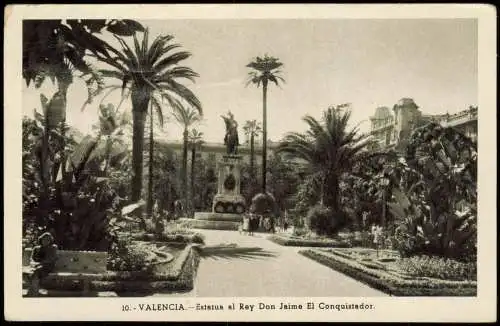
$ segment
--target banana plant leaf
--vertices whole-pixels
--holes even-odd
[[[131,213],[137,209],[145,205],[145,201],[144,200],[140,200],[140,201],[126,206],[122,208],[121,213],[123,216],[127,215]]]

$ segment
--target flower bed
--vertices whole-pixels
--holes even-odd
[[[164,232],[160,235],[156,235],[144,232],[133,235],[132,238],[139,241],[156,241],[172,243],[181,243],[185,244],[189,243],[204,244],[204,236],[199,233],[191,231],[190,233]]]
[[[112,291],[118,293],[131,293],[131,296],[138,293],[143,292],[159,291],[163,292],[180,291],[189,291],[193,289],[194,279],[199,260],[198,244],[188,244],[176,251],[172,251],[174,258],[164,263],[160,262],[161,266],[152,262],[149,268],[143,268],[140,261],[136,262],[136,265],[125,265],[129,268],[134,267],[138,270],[120,270],[114,265],[110,266],[116,270],[109,270],[94,277],[90,284],[90,291]],[[42,287],[50,290],[67,291],[75,291],[75,296],[79,296],[83,286],[82,282],[66,278],[58,275],[54,275],[43,280]]]
[[[343,248],[347,248],[351,247],[350,242],[342,240],[325,238],[309,239],[301,237],[295,236],[276,235],[272,235],[267,238],[271,241],[280,245],[287,246],[310,247],[322,247]]]
[[[361,248],[355,248],[351,249],[335,249],[325,250],[313,249],[303,250],[299,252],[301,254],[320,263],[356,279],[374,288],[395,296],[477,296],[477,282],[473,280],[447,280],[430,277],[420,276],[416,276],[404,272],[404,268],[398,264],[402,263],[393,257],[397,254],[391,251],[381,251],[380,253],[383,258],[374,260],[369,256],[373,257],[374,250]]]
[[[121,272],[109,273],[101,280],[92,283],[92,287],[97,291],[112,291],[123,294],[130,293],[133,295],[140,292],[150,292],[154,291],[169,292],[176,291],[188,292],[194,288],[194,280],[199,262],[199,254],[195,245],[189,245],[181,253],[177,259],[173,261],[171,266],[163,271],[150,274],[138,272]]]

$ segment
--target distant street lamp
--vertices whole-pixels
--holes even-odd
[[[383,228],[380,226],[376,225],[372,225],[372,229],[371,231],[373,238],[373,242],[375,246],[377,259],[379,258],[379,252],[380,244],[382,240],[382,236]]]
[[[385,227],[386,221],[386,200],[387,186],[389,185],[390,181],[388,178],[384,177],[380,180],[382,187],[383,204],[382,211],[382,219],[381,223],[383,227]]]

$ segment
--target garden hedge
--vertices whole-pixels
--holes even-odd
[[[369,270],[358,263],[357,267],[355,262],[351,263],[346,259],[323,253],[316,250],[301,250],[299,253],[324,265],[345,274],[374,288],[393,296],[477,296],[477,283],[474,281],[448,281],[435,279],[425,278],[406,279],[397,277],[396,275],[378,270]]]

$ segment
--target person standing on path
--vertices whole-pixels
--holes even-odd
[[[248,235],[250,232],[250,218],[246,215],[244,215],[243,218],[243,222],[242,229],[243,233]]]

